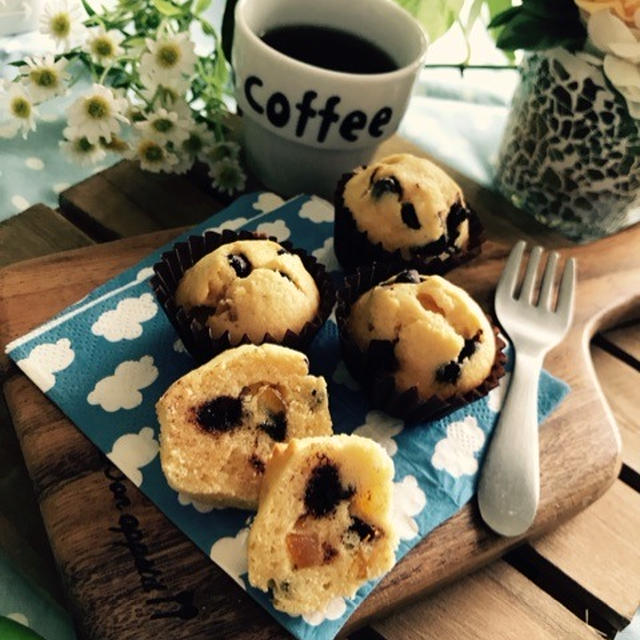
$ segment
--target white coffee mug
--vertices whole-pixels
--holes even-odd
[[[286,196],[304,192],[330,197],[342,174],[370,160],[377,146],[395,132],[405,111],[426,50],[426,41],[421,27],[410,15],[390,0],[239,0],[235,10],[235,26],[232,59],[236,99],[242,111],[246,158],[250,169],[269,188]],[[328,27],[348,32],[374,43],[392,57],[398,68],[386,73],[364,74],[338,72],[310,65],[283,54],[263,42],[260,37],[270,29],[287,25],[308,25]]]

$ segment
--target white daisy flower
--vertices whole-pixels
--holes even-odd
[[[210,165],[209,175],[212,179],[212,183],[215,188],[220,191],[231,195],[235,192],[244,190],[246,182],[246,175],[237,160],[230,158],[225,158]]]
[[[142,121],[136,122],[134,126],[140,131],[142,135],[153,138],[164,144],[169,141],[178,146],[189,137],[189,121],[179,118],[177,113],[161,108],[156,111],[147,115],[147,119]]]
[[[106,154],[103,148],[98,144],[93,144],[88,141],[86,137],[77,137],[79,138],[65,139],[59,143],[62,149],[69,157],[74,162],[83,166],[89,166],[95,164],[104,158]],[[63,132],[68,135],[68,128]]]
[[[193,160],[198,159],[204,162],[208,161],[208,151],[214,143],[215,139],[213,134],[204,123],[193,123],[190,128],[188,138],[182,142],[181,149]]]
[[[181,75],[177,76],[168,76],[162,72],[154,70],[144,70],[140,64],[140,78],[145,88],[142,92],[143,96],[148,100],[153,99],[158,89],[162,89],[159,93],[164,104],[168,104],[173,101],[183,98],[189,89],[191,84],[189,78]]]
[[[214,144],[207,149],[207,159],[212,164],[228,158],[234,160],[238,160],[240,153],[240,146],[236,143],[232,141],[222,141]]]
[[[52,0],[46,4],[40,16],[40,32],[50,36],[54,41],[58,47],[65,51],[69,50],[74,42],[84,34],[84,27],[82,23],[83,13],[80,5],[73,0]]]
[[[66,82],[70,80],[70,74],[65,71],[68,61],[62,57],[56,62],[51,54],[40,58],[25,58],[25,64],[19,68],[22,83],[27,87],[31,96],[36,103],[58,96],[64,95],[67,90]]]
[[[23,139],[27,137],[28,132],[36,130],[35,117],[37,114],[32,97],[25,87],[18,83],[11,83],[8,88],[3,88],[0,95],[1,111],[3,115],[0,126],[0,137],[7,138],[13,137],[20,131],[22,131]]]
[[[195,159],[187,153],[179,153],[178,156],[178,162],[172,167],[171,172],[177,174],[181,175],[187,173],[193,166]]]
[[[139,161],[141,168],[155,173],[162,171],[168,173],[173,172],[173,167],[178,164],[178,157],[161,144],[157,139],[146,137],[141,137],[132,142],[132,149],[127,156],[131,159]]]
[[[89,92],[75,100],[68,109],[70,137],[75,138],[86,137],[90,143],[95,144],[102,138],[108,142],[113,134],[118,134],[121,127],[120,122],[128,123],[127,118],[123,115],[129,105],[126,98],[117,97],[111,89],[95,83]]]
[[[188,33],[184,32],[171,36],[165,36],[156,41],[147,38],[146,43],[148,51],[141,56],[139,69],[141,80],[145,86],[150,87],[162,84],[171,79],[179,78],[183,75],[189,76],[193,74],[197,58],[194,51],[194,45],[189,39]]]
[[[125,36],[120,32],[115,30],[106,31],[103,26],[98,26],[89,30],[85,45],[85,49],[96,63],[105,66],[109,64],[124,53],[124,49],[120,45]]]

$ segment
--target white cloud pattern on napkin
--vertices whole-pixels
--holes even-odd
[[[179,492],[177,496],[178,501],[180,505],[185,506],[192,505],[195,510],[200,513],[208,513],[212,511],[215,507],[211,505],[194,500],[189,494],[183,492]]]
[[[312,252],[313,256],[326,267],[327,271],[331,272],[338,270],[340,266],[335,255],[333,247],[333,238],[330,237],[325,240],[322,246]]]
[[[102,313],[96,322],[92,325],[91,330],[94,335],[101,336],[110,342],[117,342],[123,340],[133,340],[141,336],[143,332],[142,323],[151,319],[156,315],[158,308],[151,293],[144,293],[139,297],[125,298],[118,303],[115,309],[109,310]]]
[[[356,391],[360,389],[360,386],[356,380],[350,374],[343,360],[341,360],[338,364],[332,376],[332,380],[336,383],[345,386],[351,390]]]
[[[208,228],[204,230],[203,234],[209,231],[220,233],[225,230],[230,230],[234,231],[236,230],[247,222],[247,218],[243,217],[239,217],[237,218],[228,220],[217,226],[213,226]]]
[[[375,410],[367,412],[364,424],[354,429],[353,434],[356,435],[369,438],[380,444],[385,450],[389,456],[395,455],[398,449],[397,444],[392,438],[404,430],[404,422],[381,411]]]
[[[263,213],[267,213],[275,209],[284,204],[284,200],[276,194],[272,193],[261,193],[256,201],[252,206],[254,209]]]
[[[299,212],[299,217],[301,218],[308,219],[315,223],[332,222],[334,218],[334,208],[329,202],[316,196],[312,196],[311,199],[304,203]]]
[[[282,241],[287,240],[291,234],[290,230],[282,218],[271,222],[266,222],[259,225],[256,230],[259,233],[263,233],[269,236],[273,236],[277,238],[277,240]]]
[[[247,547],[247,541],[249,529],[245,526],[237,533],[235,537],[224,537],[217,540],[212,546],[210,552],[210,558],[225,570],[239,586],[246,590],[245,584],[243,580],[240,576],[248,572]]]
[[[65,337],[54,343],[44,343],[34,347],[26,358],[17,361],[17,366],[44,392],[49,391],[56,383],[55,373],[59,372],[65,369],[73,362],[75,354],[71,347],[71,341]]]
[[[106,412],[114,412],[120,409],[133,409],[141,404],[143,397],[139,390],[147,387],[153,383],[158,376],[158,369],[155,367],[153,357],[147,355],[138,360],[124,361],[116,367],[113,375],[105,377],[97,382],[94,388],[87,396],[88,403],[92,405],[100,405]]]
[[[342,617],[346,611],[346,603],[343,597],[338,596],[332,599],[327,605],[324,610],[318,611],[308,614],[304,614],[303,618],[306,623],[313,626],[317,626],[327,620],[336,620]]]
[[[149,427],[144,427],[137,433],[130,433],[120,436],[114,443],[111,451],[106,455],[138,488],[142,484],[143,475],[140,469],[153,461],[159,450],[159,442],[155,439],[153,429]]]
[[[426,496],[423,490],[419,486],[416,478],[412,475],[408,475],[398,482],[394,482],[393,489],[393,517],[399,537],[403,540],[410,540],[417,536],[419,531],[418,525],[414,518],[417,515],[423,510],[426,505]]]
[[[475,416],[467,416],[461,421],[453,422],[447,426],[447,436],[437,443],[431,461],[435,468],[446,471],[456,479],[464,475],[473,475],[478,470],[478,462],[474,454],[482,448],[485,440],[485,434],[478,426]]]

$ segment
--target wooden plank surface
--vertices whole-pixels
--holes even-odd
[[[640,475],[640,372],[631,367],[626,363],[599,347],[594,346],[591,350],[593,360],[597,375],[620,430],[622,441],[622,456],[623,462]],[[637,329],[620,330],[619,336],[629,335],[632,339],[636,333],[640,336],[640,324]]]
[[[540,512],[531,534],[537,534],[590,503],[613,481],[618,470],[618,438],[590,377],[589,367],[575,364],[587,358],[584,333],[593,329],[592,317],[607,311],[606,319],[612,320],[612,307],[626,308],[631,302],[625,279],[633,277],[632,261],[620,261],[618,251],[625,242],[635,242],[640,229],[614,243],[605,241],[597,247],[599,270],[587,259],[582,248],[571,251],[583,255],[575,327],[569,339],[549,356],[548,367],[571,383],[573,391],[541,431],[541,461],[542,479]],[[71,452],[65,442],[73,427],[64,420],[55,420],[55,435],[48,433],[48,422],[38,422],[37,430],[31,426],[35,417],[47,415],[41,404],[48,402],[36,391],[12,385],[7,386],[8,399],[32,476],[56,479],[56,483],[41,486],[41,504],[59,563],[64,569],[79,607],[91,603],[90,623],[119,637],[107,619],[124,591],[127,595],[126,609],[121,611],[124,621],[127,612],[143,611],[146,594],[136,590],[130,570],[101,587],[103,597],[107,588],[118,588],[119,596],[112,592],[107,613],[84,579],[87,570],[80,553],[82,535],[66,514],[72,507],[70,484],[75,478],[81,479],[84,495],[90,496],[93,481],[96,493],[89,501],[104,504],[92,458]],[[139,237],[103,245],[56,256],[51,256],[11,267],[0,273],[0,295],[6,302],[0,324],[9,328],[1,339],[8,340],[29,328],[18,311],[28,306],[33,325],[93,287],[97,281],[125,268],[167,237],[167,233],[158,233],[149,238]],[[348,629],[472,569],[504,552],[519,540],[497,538],[481,525],[474,505],[470,505],[438,529],[401,562],[357,611]],[[489,243],[480,260],[450,275],[453,281],[462,282],[479,300],[487,302],[509,248],[504,245]],[[167,575],[181,577],[179,564],[185,562],[185,552],[168,553],[176,565],[167,564]],[[209,562],[192,546],[192,568]],[[612,287],[607,271],[614,268],[618,264],[623,273]],[[251,605],[246,597],[240,609],[240,617],[253,615]],[[24,287],[36,272],[40,276],[31,294]],[[201,620],[180,627],[188,638]],[[24,438],[25,429],[40,433],[40,439]],[[108,514],[103,512],[101,527],[109,530]],[[210,613],[206,624],[217,624],[222,621]],[[90,511],[92,523],[99,524],[99,512]],[[43,444],[57,442],[57,450],[45,450]],[[217,610],[204,595],[209,613]],[[588,450],[574,445],[581,440],[589,444]],[[92,545],[89,564],[97,561]],[[10,293],[19,291],[16,301]],[[57,460],[53,471],[50,459]]]
[[[31,207],[14,218],[0,223],[0,267],[22,260],[29,259],[55,252],[86,246],[91,243],[90,239],[81,231],[62,217],[59,213],[42,204],[38,204]]]
[[[436,640],[470,638],[498,638],[502,640],[574,640],[600,637],[595,631],[522,575],[503,561],[498,561],[488,567],[462,579],[428,598],[402,609],[381,621],[374,623],[373,628],[388,640]]]
[[[618,480],[610,490],[593,505],[571,520],[532,544],[534,549],[603,602],[630,620],[640,604],[640,546],[637,541],[640,530],[640,493]]]
[[[68,218],[95,237],[105,240],[131,236],[175,227],[193,225],[222,208],[228,201],[211,195],[183,176],[150,173],[144,172],[135,164],[129,161],[121,161],[112,167],[71,187],[60,194],[60,208]]]
[[[136,191],[128,188],[127,171],[124,164],[105,181],[104,173],[90,178],[83,190],[67,192],[72,197],[64,199],[66,216],[77,221],[90,231],[92,236],[100,240],[180,223],[175,218],[177,209],[182,203],[181,199],[153,198],[163,190],[146,192],[146,200],[136,199]],[[463,176],[452,172],[463,187],[468,199],[479,209],[492,238],[511,242],[516,232],[519,237],[534,238],[546,246],[564,246],[568,242],[543,229],[529,218],[525,218],[513,207],[507,204],[498,196],[482,188]],[[466,553],[475,554],[478,563],[486,562],[499,547],[491,534],[478,534],[479,523],[477,513],[472,509],[466,509],[453,519],[454,528],[441,527],[430,536],[435,550],[449,548],[456,530],[464,530],[468,533],[458,538],[457,543]],[[194,549],[187,541],[183,550],[180,542],[173,539],[175,529],[164,522],[162,527],[169,537],[168,541],[154,529],[154,518],[159,515],[153,506],[148,504],[146,508],[138,503],[139,492],[131,485],[130,492],[136,497],[134,513],[142,515],[141,522],[149,523],[152,529],[144,528],[146,539],[154,541],[151,546],[153,559],[163,558],[162,563],[173,554],[172,545],[180,549],[190,570],[196,573],[212,564],[200,553],[197,561],[192,556]],[[130,618],[129,609],[138,612],[143,620],[148,613],[149,606],[144,599],[145,593],[139,588],[129,582],[123,590],[122,578],[104,580],[104,597],[91,602],[91,606],[99,608],[107,602],[109,606],[124,606],[114,611],[114,623],[108,632],[119,639],[118,633],[126,628],[120,615]],[[43,476],[41,499],[46,499],[50,505],[45,512],[48,522],[55,522],[58,505],[56,497],[64,484],[72,483],[77,479],[94,478],[89,484],[97,486],[96,472],[82,465],[76,466],[75,473],[71,473],[64,463],[49,468]],[[243,616],[257,617],[257,626],[240,620],[235,628],[233,617],[225,622],[235,637],[243,636],[243,629],[253,637],[281,637],[281,631],[262,617],[259,609],[247,612],[243,600],[237,600]],[[434,586],[450,580],[456,575],[471,568],[456,566],[455,562],[448,565],[429,567]],[[402,570],[408,589],[408,597],[415,597],[418,592],[411,590],[415,583],[415,574],[425,569],[417,563]],[[216,586],[215,578],[206,577],[194,592],[194,600],[207,609],[209,605],[208,595],[202,596],[202,591],[209,588],[208,581],[213,580]],[[64,574],[82,562],[82,553],[73,553],[74,549],[70,548],[66,551],[68,559],[60,565]],[[223,581],[220,590],[230,595],[233,604],[236,598],[244,599],[243,594],[223,575]],[[66,463],[77,461],[76,454],[82,456],[81,460],[92,460],[89,450],[96,451],[90,445],[84,454],[78,449],[72,449],[73,455],[65,455],[64,449],[59,451]],[[562,436],[567,435],[560,430],[573,418],[570,414],[563,414],[562,407],[557,416],[558,420],[556,430]],[[380,154],[408,149],[406,144],[392,139]],[[504,633],[504,629],[485,636],[474,635],[473,630],[460,630],[459,638],[501,637],[500,632]],[[571,449],[571,438],[560,437],[556,443],[549,437],[548,444],[557,448]],[[9,383],[21,392],[13,395],[29,398],[30,382],[25,389],[18,386],[19,377]],[[178,574],[177,581],[170,580],[169,594],[180,593],[182,574]],[[63,421],[57,426],[63,439],[73,430],[78,435],[74,428]],[[96,615],[89,612],[86,630],[90,634],[96,630]],[[584,502],[568,493],[566,497],[574,510],[584,506]],[[123,604],[113,597],[114,590],[127,594],[123,599],[133,598]],[[208,630],[202,637],[210,638],[212,633],[211,620],[205,615],[205,626]],[[53,534],[58,538],[68,533],[65,527],[59,524]],[[600,278],[594,278],[595,289],[607,288],[607,283]],[[416,619],[416,629],[429,629],[429,622]],[[170,574],[173,568],[170,563],[162,564],[163,574]],[[591,479],[592,483],[588,488],[592,491],[603,478]],[[132,574],[132,556],[128,555],[128,576]],[[587,275],[594,276],[593,271],[588,264],[583,266]],[[598,321],[610,321],[611,317],[601,313]],[[93,217],[101,211],[108,213],[102,220]],[[71,505],[73,494],[70,487],[66,502]],[[83,549],[82,540],[76,539],[75,549]],[[43,448],[49,439],[38,440],[38,446]],[[43,398],[35,389],[30,389],[34,397]],[[154,212],[147,211],[149,200],[153,203]],[[121,225],[119,232],[112,229],[113,223]],[[558,477],[553,479],[554,483],[569,479]],[[86,595],[74,592],[75,597],[81,599]],[[32,424],[34,429],[41,429],[35,420]],[[154,628],[162,635],[164,630],[159,626]],[[78,575],[86,580],[86,571]],[[42,461],[32,460],[32,464],[39,465]],[[197,634],[185,636],[192,638],[201,637]],[[493,255],[489,259],[499,259],[500,255]],[[557,504],[550,503],[553,508],[558,508]],[[116,562],[117,568],[125,566]],[[548,604],[541,599],[541,606]],[[0,319],[0,335],[3,330]],[[225,604],[216,603],[224,609]],[[602,444],[596,441],[594,447]],[[35,269],[30,275],[36,276]],[[503,215],[495,216],[496,211]],[[91,277],[97,274],[90,271]],[[366,615],[372,613],[365,610]],[[584,437],[589,438],[588,432]],[[198,618],[202,620],[200,612]]]

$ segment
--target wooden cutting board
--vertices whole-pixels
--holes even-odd
[[[240,638],[255,639],[286,637],[285,632],[154,507],[24,376],[13,376],[4,388],[28,467],[40,498],[40,505],[56,559],[66,585],[76,620],[84,637],[116,640]],[[539,513],[528,537],[535,537],[593,502],[616,478],[619,468],[620,443],[618,433],[593,373],[588,350],[590,335],[640,307],[640,226],[589,246],[560,249],[563,256],[576,255],[579,267],[576,317],[569,337],[546,358],[546,368],[572,385],[571,393],[541,429],[541,500]],[[0,271],[0,346],[28,331],[176,235],[175,229],[53,255],[13,265]],[[474,501],[433,532],[395,567],[347,623],[347,632],[487,562],[523,540],[496,537],[482,525]],[[480,258],[451,274],[451,279],[467,288],[485,306],[490,304],[491,296],[508,251],[517,236],[512,233],[493,233]]]

